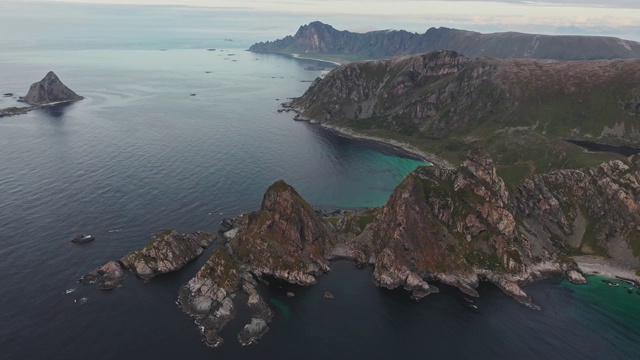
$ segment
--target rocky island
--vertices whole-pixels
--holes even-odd
[[[154,236],[153,240],[142,249],[131,252],[118,261],[111,261],[101,267],[91,271],[80,279],[81,283],[97,283],[99,288],[103,290],[111,290],[117,288],[126,274],[123,269],[128,269],[147,282],[157,275],[179,270],[191,261],[203,254],[204,250],[216,240],[215,234],[199,231],[189,234],[179,234],[173,229],[168,229]]]
[[[53,71],[49,71],[41,81],[33,83],[30,87],[26,96],[20,98],[21,101],[31,105],[27,107],[12,107],[0,109],[0,117],[24,114],[30,111],[46,106],[50,106],[82,100],[84,98],[78,95],[66,86],[62,82]]]

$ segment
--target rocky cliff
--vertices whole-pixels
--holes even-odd
[[[312,83],[308,90],[291,104],[300,114],[297,118],[349,129],[365,134],[403,141],[459,164],[469,149],[482,146],[493,156],[510,184],[516,184],[526,176],[558,168],[590,166],[611,158],[599,155],[586,157],[580,148],[561,140],[567,138],[597,143],[637,147],[640,143],[640,60],[566,61],[551,61],[483,58],[472,60],[454,51],[435,51],[417,55],[396,57],[386,60],[358,62],[344,65]]]
[[[251,267],[253,273],[259,276],[268,275],[299,285],[310,285],[316,282],[314,277],[330,269],[325,257],[326,249],[335,243],[336,235],[330,224],[318,216],[310,205],[290,186],[283,181],[278,181],[268,188],[264,196],[260,210],[242,217],[238,229],[238,233],[229,242],[230,251],[237,260]]]
[[[83,99],[83,97],[78,95],[62,83],[54,72],[50,71],[41,81],[32,84],[27,94],[23,99],[26,102],[32,105],[44,105],[52,103],[77,101]]]
[[[581,36],[559,36],[528,34],[511,32],[484,34],[476,32],[446,28],[430,28],[423,34],[412,33],[402,30],[392,30],[357,33],[336,30],[331,26],[317,21],[300,27],[296,34],[279,40],[257,43],[250,47],[250,51],[289,53],[331,56],[351,61],[370,59],[382,59],[397,55],[416,54],[436,50],[453,50],[461,53],[470,58],[476,58],[484,56],[502,58],[523,58],[569,60],[582,60],[628,58],[640,58],[640,43],[609,37]]]
[[[155,236],[153,241],[143,248],[128,254],[120,260],[123,265],[145,280],[149,280],[156,275],[175,271],[182,268],[188,263],[201,255],[207,247],[214,242],[216,238],[215,234],[200,231],[189,234],[178,234],[173,228],[162,232]]]

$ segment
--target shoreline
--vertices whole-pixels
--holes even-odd
[[[454,168],[454,165],[432,153],[421,150],[409,144],[396,140],[369,135],[362,134],[349,129],[319,122],[313,120],[302,116],[300,111],[289,103],[282,103],[283,107],[292,109],[297,115],[292,119],[295,121],[303,121],[313,125],[317,125],[325,129],[336,133],[347,138],[374,142],[383,145],[391,147],[400,152],[410,155],[412,158],[445,168],[450,169]]]
[[[640,276],[636,275],[635,269],[621,265],[614,260],[596,256],[582,255],[584,256],[576,256],[572,257],[578,266],[579,270],[585,275],[599,275],[617,279],[631,280],[638,286],[640,286]]]
[[[344,64],[336,61],[314,58],[308,57],[304,57],[299,54],[294,54],[296,53],[292,54],[288,54],[292,57],[297,59],[310,60],[318,61],[323,62],[334,64],[334,65],[339,66],[343,65]]]
[[[431,164],[435,164],[447,168],[453,168],[453,165],[442,159],[441,159],[433,154],[422,151],[409,144],[391,139],[361,134],[351,130],[332,125],[308,121],[310,124],[317,125],[325,129],[336,133],[346,138],[358,140],[369,141],[393,148],[401,153],[405,153],[414,159],[423,161]]]

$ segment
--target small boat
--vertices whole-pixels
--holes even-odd
[[[81,244],[93,241],[96,239],[91,235],[82,234],[74,237],[71,241],[72,243]]]

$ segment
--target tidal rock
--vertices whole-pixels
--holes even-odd
[[[151,243],[141,250],[137,250],[123,257],[121,261],[125,267],[131,270],[144,280],[149,280],[156,275],[175,271],[180,269],[188,263],[201,255],[207,247],[215,241],[216,236],[211,233],[199,231],[189,234],[179,234],[173,229],[169,229],[158,234]]]
[[[296,295],[292,292],[288,292],[286,293],[287,297],[293,297]]]
[[[33,105],[44,105],[53,103],[77,101],[83,99],[83,97],[78,95],[62,83],[54,72],[50,71],[41,81],[32,84],[27,94],[24,98],[24,101]]]
[[[111,261],[101,267],[91,271],[80,279],[79,282],[84,283],[97,283],[98,288],[102,290],[112,290],[118,287],[125,276],[125,273],[120,263],[116,261]]]
[[[335,299],[335,297],[332,293],[327,291],[327,292],[324,293],[323,297],[326,299]]]
[[[569,270],[566,275],[568,280],[573,283],[576,284],[586,284],[587,282],[583,275],[578,272],[579,271],[573,270]]]
[[[90,235],[81,234],[74,237],[71,241],[73,243],[78,244],[82,244],[90,242],[95,240],[95,237],[94,237]]]

